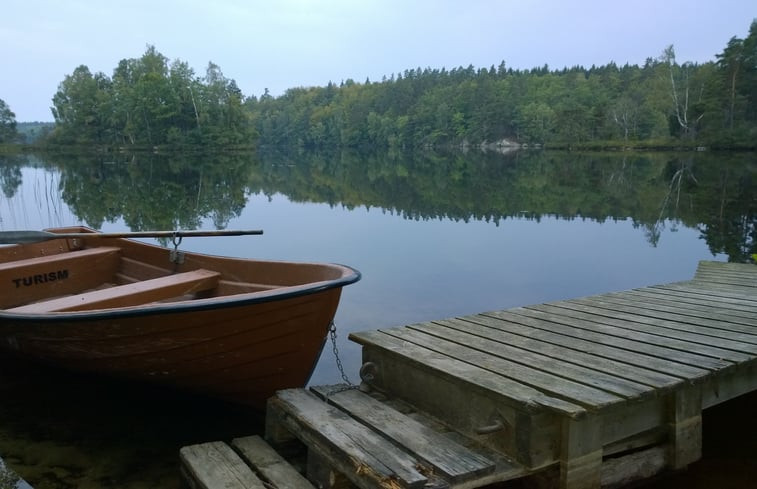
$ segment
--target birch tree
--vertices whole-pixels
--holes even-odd
[[[702,92],[701,88],[697,93],[693,93],[690,84],[690,73],[693,67],[691,63],[687,62],[682,65],[678,65],[676,61],[675,53],[673,45],[669,45],[663,52],[661,56],[661,61],[666,65],[670,83],[670,94],[672,99],[673,105],[674,116],[684,136],[689,136],[693,135],[697,124],[702,118],[704,113],[695,114],[693,108],[695,96],[698,102],[701,98]]]

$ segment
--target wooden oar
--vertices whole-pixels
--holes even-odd
[[[40,242],[57,239],[94,238],[177,238],[192,237],[225,236],[258,235],[263,234],[263,230],[222,230],[210,231],[197,230],[193,231],[149,231],[127,232],[103,233],[96,232],[92,233],[55,233],[43,231],[0,231],[0,244],[23,244]]]

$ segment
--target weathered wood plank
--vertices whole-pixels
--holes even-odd
[[[665,389],[676,385],[682,379],[652,370],[594,354],[574,344],[571,338],[562,337],[557,344],[548,342],[541,338],[531,337],[531,330],[525,332],[529,336],[515,334],[503,329],[499,329],[487,324],[490,320],[485,317],[481,318],[473,317],[436,321],[434,323],[469,333],[515,347],[522,351],[548,357],[563,364],[567,363],[583,367],[588,370],[580,372],[585,375],[593,375],[593,371],[609,375],[616,379],[624,379],[631,382],[630,388],[634,390],[641,388],[646,393],[650,388]],[[514,360],[521,361],[520,353],[519,358]],[[536,330],[538,336],[541,330]]]
[[[698,271],[693,279],[695,281],[701,281],[706,282],[713,279],[735,280],[743,283],[734,284],[738,287],[754,288],[757,281],[757,276],[753,271],[749,272],[732,270],[734,271],[724,271],[703,269]],[[751,268],[757,268],[755,265],[750,265]]]
[[[374,430],[383,434],[395,443],[433,467],[435,472],[441,474],[447,479],[456,483],[477,478],[493,472],[495,467],[494,462],[452,441],[448,438],[361,392],[353,389],[330,393],[331,385],[311,388],[319,395],[346,412],[351,416],[368,425]]]
[[[669,300],[665,302],[657,301],[648,297],[639,296],[629,292],[606,294],[597,297],[597,299],[620,305],[648,316],[666,318],[676,320],[685,320],[687,323],[732,332],[744,333],[757,339],[757,317],[742,317],[721,313],[719,308],[698,304],[684,304]]]
[[[698,264],[697,270],[694,277],[694,281],[698,281],[731,284],[749,287],[757,287],[757,266],[742,264],[728,264],[720,262],[709,262],[703,261]]]
[[[628,298],[632,297],[637,300],[657,306],[668,307],[685,310],[693,314],[703,313],[705,317],[716,319],[720,317],[727,321],[739,324],[747,325],[751,328],[757,327],[757,318],[755,318],[755,313],[723,308],[722,304],[702,299],[701,297],[695,298],[682,294],[668,293],[659,289],[648,288],[650,289],[636,289],[627,291],[622,294]]]
[[[675,391],[670,400],[668,425],[669,431],[669,447],[667,460],[671,468],[675,470],[680,469],[700,459],[702,452],[702,392],[700,386],[687,386]]]
[[[700,260],[697,267],[697,272],[700,270],[713,270],[723,272],[743,274],[753,276],[757,279],[757,265],[740,263],[734,263],[710,260]]]
[[[337,470],[331,462],[332,454],[327,455],[316,446],[312,446],[308,450],[307,454],[306,467],[307,478],[312,481],[320,489],[354,489],[357,487],[363,489],[367,486],[356,485],[343,473]],[[372,481],[366,480],[366,485],[372,485]],[[394,481],[389,481],[390,485]]]
[[[609,374],[603,371],[590,368],[585,364],[575,364],[565,361],[565,358],[557,358],[538,352],[534,352],[514,346],[505,341],[504,334],[494,337],[484,334],[469,334],[474,331],[480,333],[481,326],[469,323],[465,323],[455,320],[450,320],[411,326],[407,327],[416,330],[474,348],[490,355],[503,358],[546,373],[563,377],[571,381],[597,388],[624,398],[635,398],[652,391],[648,386]]]
[[[597,409],[623,400],[620,396],[535,369],[455,343],[407,327],[388,330],[384,330],[384,333],[395,337],[402,341],[409,342],[447,356],[452,359],[470,363],[485,370],[481,375],[491,378],[493,382],[497,382],[502,378],[509,379],[538,390],[551,397],[557,397],[590,409]]]
[[[555,315],[534,307],[511,309],[505,312],[486,313],[506,320],[523,324],[534,325],[556,331],[569,336],[619,348],[625,350],[651,356],[700,369],[715,371],[732,365],[733,363],[689,352],[658,345],[647,341],[642,341],[634,335],[629,334],[622,336],[613,334],[616,328],[609,328],[597,323],[585,321],[564,315]]]
[[[589,416],[584,419],[578,420],[564,420],[562,428],[560,458],[560,489],[599,489],[601,482],[601,466],[603,457],[601,435],[601,426],[596,418]]]
[[[356,484],[363,484],[365,480],[372,481],[380,487],[393,483],[405,488],[423,488],[429,480],[417,469],[423,466],[422,462],[395,446],[375,432],[354,420],[341,410],[325,403],[312,394],[302,389],[290,389],[279,392],[269,400],[267,416],[272,416],[284,425],[309,446],[320,446],[320,454],[328,457],[330,462]]]
[[[651,478],[663,471],[666,465],[666,447],[653,447],[645,450],[620,457],[607,460],[603,463],[601,471],[601,487],[604,489],[619,489],[623,487],[628,487],[632,483]]]
[[[636,329],[636,323],[673,330],[676,332],[659,332],[664,335],[701,343],[751,354],[757,353],[757,329],[752,329],[753,333],[747,333],[725,329],[719,326],[727,324],[716,320],[649,309],[635,303],[616,298],[610,298],[603,296],[561,302],[560,306],[570,307],[574,304],[588,306],[581,311],[628,321],[632,329]]]
[[[730,307],[752,311],[755,309],[754,298],[754,294],[744,292],[731,287],[716,287],[706,284],[691,282],[680,283],[652,286],[650,288],[688,293],[712,300],[728,303]]]
[[[733,271],[727,272],[716,270],[699,269],[693,279],[694,281],[722,283],[735,285],[741,287],[757,287],[757,276],[747,273],[737,272]]]
[[[616,343],[615,338],[602,335],[583,332],[572,327],[531,317],[512,314],[506,311],[479,314],[475,316],[469,316],[462,319],[504,332],[511,333],[530,340],[539,340],[551,345],[588,354],[600,358],[618,362],[622,365],[650,370],[654,373],[663,376],[659,381],[669,386],[688,378],[698,378],[709,375],[709,371],[665,358],[660,358],[653,352],[643,352],[645,345],[620,341]],[[637,351],[632,351],[629,347],[637,347]]]
[[[757,277],[750,276],[742,274],[731,273],[725,274],[718,272],[713,272],[705,271],[705,272],[698,274],[691,282],[699,283],[731,286],[735,288],[740,289],[748,293],[757,290]]]
[[[258,471],[267,482],[273,485],[273,489],[314,489],[313,485],[308,482],[306,478],[297,471],[258,435],[234,438],[231,443],[232,447],[236,449],[245,460]]]
[[[679,321],[674,320],[674,315],[667,315],[663,313],[645,314],[645,310],[637,309],[634,313],[632,308],[605,301],[600,296],[595,298],[577,299],[543,305],[547,308],[554,307],[570,310],[566,314],[582,319],[593,321],[638,333],[648,334],[663,337],[665,340],[655,340],[660,344],[673,344],[665,343],[669,340],[688,342],[694,345],[686,347],[692,351],[736,362],[743,361],[757,354],[757,344],[753,344],[754,338],[752,334],[732,333],[687,322],[687,317],[678,316]],[[654,316],[667,316],[662,318]]]
[[[623,338],[631,339],[684,352],[693,353],[719,360],[724,360],[734,363],[748,360],[751,356],[722,348],[710,347],[705,343],[687,338],[688,335],[667,330],[663,331],[640,323],[630,323],[625,319],[617,319],[592,309],[587,306],[567,302],[528,306],[528,310],[537,310],[557,316],[567,316],[581,321],[587,328],[601,329],[603,333]],[[700,337],[698,341],[704,341]]]
[[[659,285],[647,287],[650,289],[664,293],[681,295],[717,303],[721,308],[753,312],[757,307],[754,303],[753,295],[749,294],[740,294],[736,291],[732,289],[722,290],[717,290],[691,282],[683,283]]]
[[[708,291],[699,291],[690,287],[686,288],[669,288],[661,286],[657,286],[644,289],[647,292],[665,295],[674,295],[677,299],[684,298],[715,307],[727,314],[736,314],[741,315],[746,314],[751,317],[757,313],[757,306],[753,305],[753,301],[735,298],[732,296],[716,296],[705,293]]]
[[[368,344],[363,347],[363,363],[372,366],[373,376],[369,383],[372,388],[408,403],[416,409],[430,415],[469,438],[473,438],[479,444],[504,454],[531,469],[555,462],[554,433],[562,417],[577,418],[586,414],[586,410],[556,398],[548,398],[537,390],[533,391],[555,405],[572,406],[575,412],[557,411],[551,406],[536,403],[526,404],[515,402],[510,398],[512,394],[503,387],[503,382],[490,382],[490,378],[481,380],[474,375],[483,369],[478,368],[464,369],[465,374],[475,374],[465,378],[451,374],[440,365],[431,367],[411,357],[400,355],[395,350],[382,348]]]
[[[739,365],[734,369],[729,369],[728,371],[712,377],[702,384],[702,409],[711,407],[747,393],[757,390],[757,360],[753,360]]]
[[[421,368],[433,369],[434,374],[452,381],[458,379],[469,384],[473,388],[493,393],[501,397],[503,402],[527,411],[535,410],[540,406],[554,412],[573,417],[585,415],[585,409],[575,404],[547,395],[543,392],[515,381],[505,378],[492,376],[484,369],[471,363],[463,362],[385,333],[381,330],[350,333],[350,339],[364,346],[368,345],[375,346],[401,356]]]
[[[262,483],[245,463],[229,446],[222,442],[216,441],[182,447],[179,452],[180,458],[187,483],[193,488],[208,489],[266,489]]]
[[[730,276],[726,276],[716,273],[701,273],[691,281],[697,283],[702,283],[710,285],[721,285],[738,287],[747,289],[748,290],[756,290],[755,280],[750,277],[748,278]]]

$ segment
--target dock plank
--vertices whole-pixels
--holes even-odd
[[[435,321],[433,323],[468,332],[482,337],[502,342],[525,351],[549,357],[561,362],[582,366],[592,370],[609,374],[617,378],[629,380],[634,386],[645,386],[657,389],[663,389],[671,387],[681,382],[681,378],[636,365],[616,360],[618,353],[617,349],[614,353],[607,352],[603,355],[598,355],[593,352],[594,348],[587,348],[583,342],[569,346],[573,342],[568,338],[548,333],[540,335],[541,330],[530,330],[520,329],[520,335],[503,329],[492,327],[488,318],[468,317],[464,318]],[[642,365],[647,365],[650,357],[645,357],[637,361]]]
[[[602,333],[621,338],[632,339],[672,350],[696,354],[714,359],[735,363],[748,360],[750,356],[722,348],[711,347],[706,344],[686,339],[686,335],[679,333],[671,333],[669,329],[664,331],[639,323],[631,323],[625,320],[614,318],[596,311],[592,312],[591,308],[567,302],[529,306],[524,309],[541,311],[556,316],[564,316],[579,320],[588,329],[601,330]]]
[[[232,440],[231,444],[250,465],[257,469],[264,479],[276,489],[314,489],[313,485],[297,471],[259,436],[254,436],[239,437]]]
[[[182,447],[179,452],[180,458],[187,482],[192,488],[211,489],[217,489],[222,487],[226,489],[266,489],[264,485],[244,462],[229,446],[222,442],[216,441]]]
[[[744,295],[754,293],[755,289],[754,287],[738,280],[728,280],[724,278],[719,279],[695,278],[687,283],[687,285],[710,289],[714,291],[726,291]]]
[[[276,396],[268,401],[268,416],[274,415],[278,411],[286,414],[280,417],[290,430],[296,430],[296,435],[308,443],[322,447],[320,451],[324,454],[336,451],[347,456],[331,458],[331,462],[340,467],[342,472],[349,477],[358,475],[380,485],[394,483],[400,487],[415,489],[425,487],[428,480],[418,469],[423,464],[414,457],[402,451],[385,439],[367,427],[359,423],[338,408],[328,405],[313,394],[301,389],[291,389],[278,392]]]
[[[615,347],[621,350],[644,355],[671,362],[666,364],[670,368],[668,372],[683,371],[690,372],[689,378],[701,378],[714,371],[733,365],[733,363],[710,357],[670,348],[645,341],[640,341],[635,335],[614,335],[614,330],[597,323],[584,321],[565,315],[557,315],[532,307],[526,307],[488,313],[486,314],[509,321],[545,329],[549,331],[558,331],[564,335],[597,343],[602,345]],[[694,367],[693,371],[686,367]],[[621,352],[620,360],[624,358]]]
[[[753,318],[736,316],[714,312],[712,306],[696,308],[694,304],[685,305],[671,301],[663,303],[627,292],[621,293],[604,294],[595,298],[599,300],[609,302],[624,307],[623,312],[637,312],[641,315],[660,318],[683,321],[689,324],[749,335],[744,338],[747,342],[757,341],[757,320]]]
[[[653,286],[643,289],[646,292],[660,294],[666,296],[675,296],[676,300],[684,299],[697,301],[701,304],[717,308],[721,313],[742,315],[746,314],[752,317],[757,313],[757,305],[751,305],[750,301],[736,298],[733,296],[716,296],[711,294],[707,294],[707,290],[699,290],[694,288],[658,286]]]
[[[629,298],[632,297],[637,300],[642,301],[650,305],[680,309],[687,311],[692,314],[703,314],[703,317],[708,317],[714,319],[718,317],[722,317],[724,321],[733,322],[740,324],[747,325],[751,328],[757,328],[757,320],[754,315],[748,312],[718,307],[719,304],[697,298],[693,298],[682,294],[672,294],[664,293],[658,289],[647,288],[645,289],[635,289],[624,292],[624,296]],[[715,314],[711,311],[717,311]]]
[[[701,261],[698,265],[693,281],[734,285],[742,287],[749,287],[753,288],[757,287],[757,266],[740,264],[705,261]]]
[[[693,280],[693,282],[701,282],[709,284],[718,284],[741,287],[752,288],[757,287],[755,279],[751,277],[729,275],[713,272],[703,272],[698,274]]]
[[[324,399],[340,408],[353,417],[368,425],[374,430],[379,432],[433,467],[435,471],[454,483],[474,479],[493,472],[496,466],[493,461],[464,447],[435,431],[361,392],[354,389],[331,392],[333,386],[319,386],[311,389]]]
[[[502,377],[533,388],[551,397],[556,397],[582,406],[588,409],[597,409],[624,400],[620,396],[532,368],[498,357],[407,327],[388,330],[382,330],[387,334],[406,342],[412,343],[442,354],[456,360],[465,362],[485,369],[483,374],[496,382]]]
[[[691,366],[685,363],[655,356],[655,352],[644,351],[645,345],[622,341],[618,342],[613,338],[585,332],[565,325],[527,316],[511,314],[506,311],[495,311],[461,318],[487,327],[521,336],[528,339],[536,339],[559,347],[586,353],[598,357],[639,368],[648,369],[663,376],[667,386],[671,378],[679,381],[689,378],[699,378],[709,375],[710,370]]]
[[[692,282],[676,283],[672,284],[651,286],[651,288],[687,293],[694,295],[700,298],[726,303],[731,308],[753,312],[757,310],[757,305],[754,301],[754,294],[740,291],[730,287],[713,288],[705,284]]]
[[[674,330],[674,332],[658,333],[678,338],[751,354],[757,354],[757,329],[752,333],[746,333],[727,329],[729,323],[700,317],[650,309],[641,304],[601,296],[590,298],[578,299],[562,302],[561,306],[570,307],[574,304],[585,306],[581,311],[627,321],[633,327],[637,324]]]
[[[407,326],[408,328],[452,341],[475,349],[492,356],[500,357],[533,369],[539,370],[547,374],[565,378],[569,381],[590,386],[627,399],[636,398],[651,390],[647,386],[597,370],[566,362],[562,359],[540,353],[536,353],[510,344],[503,337],[493,338],[470,333],[477,332],[476,325],[470,324],[469,328],[460,328],[460,323],[451,320]]]
[[[368,345],[376,346],[406,358],[420,368],[433,369],[435,375],[463,381],[475,388],[501,396],[501,402],[529,411],[541,408],[570,417],[582,417],[586,411],[584,407],[551,396],[531,387],[505,377],[491,375],[485,368],[458,360],[388,334],[383,330],[350,333],[350,339],[364,346]]]
[[[708,260],[700,260],[697,265],[697,273],[701,270],[714,270],[726,273],[735,273],[747,275],[755,277],[757,280],[757,265],[752,264],[736,263]]]

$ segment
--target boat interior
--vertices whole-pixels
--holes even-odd
[[[0,247],[0,311],[24,314],[38,314],[94,310],[135,306],[159,302],[174,302],[268,291],[338,278],[342,275],[341,267],[312,264],[301,266],[287,262],[267,262],[219,257],[190,253],[182,255],[182,263],[171,262],[170,249],[124,239],[77,239],[54,240],[32,244]]]

